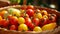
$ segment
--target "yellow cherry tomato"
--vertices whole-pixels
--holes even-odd
[[[42,28],[43,31],[50,30],[54,29],[56,27],[56,23],[49,23],[51,24],[44,25]]]
[[[42,29],[38,26],[36,26],[33,30],[33,31],[38,32],[42,32]]]
[[[42,18],[42,14],[41,13],[37,13],[36,16],[37,18],[41,19]]]
[[[25,23],[25,19],[23,17],[19,17],[18,20],[19,25],[20,24],[24,24]]]
[[[45,15],[47,15],[48,14],[46,10],[42,10],[42,14]]]
[[[27,25],[23,24],[21,24],[18,26],[18,30],[21,31],[27,31],[28,29]]]

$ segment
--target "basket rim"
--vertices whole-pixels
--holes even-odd
[[[1,7],[0,10],[10,8],[14,7],[12,8],[17,8],[22,6],[24,5],[13,5],[9,6]],[[59,18],[60,16],[60,12],[55,9],[48,8],[39,6],[35,6],[33,7],[41,8],[48,9],[52,11],[55,11],[55,13],[59,14]],[[25,6],[27,6],[26,4]]]

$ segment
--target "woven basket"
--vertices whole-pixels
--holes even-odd
[[[13,31],[9,30],[8,30],[4,28],[0,28],[0,34],[60,34],[60,12],[57,11],[57,10],[46,8],[38,6],[35,6],[35,8],[37,8],[41,10],[45,10],[49,13],[53,13],[57,15],[57,26],[58,24],[57,28],[56,28],[53,30],[46,31],[40,32],[34,32],[30,31],[32,32],[27,32],[15,31],[11,30]],[[13,5],[15,6],[11,6],[0,8],[0,11],[4,9],[7,9],[12,7],[15,8],[20,9],[21,6],[19,5]]]

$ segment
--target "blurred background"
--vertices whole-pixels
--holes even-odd
[[[60,0],[0,0],[0,5],[1,7],[4,7],[4,6],[9,6],[9,5],[19,4],[19,5],[28,5],[31,4],[31,5],[42,6],[42,7],[52,8],[52,9],[55,9],[57,10],[60,11]],[[3,1],[1,2],[1,1]],[[2,2],[4,2],[2,3]]]

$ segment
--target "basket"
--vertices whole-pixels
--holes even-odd
[[[39,8],[41,10],[45,10],[49,13],[53,13],[57,15],[57,26],[58,24],[57,28],[56,28],[53,30],[46,31],[40,32],[31,32],[33,31],[29,32],[24,32],[12,30],[8,30],[4,28],[0,28],[0,34],[60,34],[60,12],[59,12],[56,10],[48,8],[37,6],[35,6],[35,8]],[[15,8],[20,9],[21,5],[12,5],[14,6],[9,6],[1,8],[0,9],[0,10],[7,9],[12,7]]]

